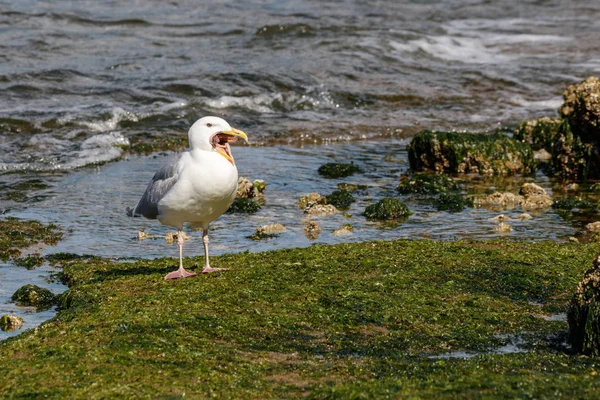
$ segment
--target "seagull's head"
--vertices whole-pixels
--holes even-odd
[[[206,151],[215,151],[227,159],[230,163],[234,164],[229,143],[237,141],[238,137],[248,141],[247,135],[243,131],[233,128],[224,120],[218,117],[208,116],[198,120],[189,128],[188,136],[191,149],[198,149]]]

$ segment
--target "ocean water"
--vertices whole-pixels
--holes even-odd
[[[248,133],[252,145],[233,148],[240,175],[267,181],[267,205],[256,215],[225,215],[214,223],[211,235],[211,253],[261,250],[324,243],[413,237],[486,239],[500,236],[490,218],[498,214],[477,208],[451,215],[404,196],[414,215],[401,226],[390,227],[366,221],[360,215],[366,205],[385,196],[394,196],[400,174],[408,169],[405,146],[411,136],[422,129],[489,131],[543,116],[555,116],[567,85],[600,73],[600,3],[557,0],[491,2],[482,0],[442,1],[223,1],[202,3],[187,1],[0,1],[0,214],[55,223],[69,230],[61,244],[43,249],[42,254],[64,251],[122,258],[176,256],[177,250],[161,239],[169,229],[153,221],[125,219],[123,209],[136,203],[152,174],[169,155],[137,156],[123,153],[122,144],[184,134],[195,120],[206,115],[219,115]],[[369,187],[347,213],[317,219],[323,230],[317,241],[308,240],[301,231],[307,217],[295,205],[299,195],[311,192],[330,193],[338,182],[321,178],[315,171],[321,163],[353,160],[360,164],[366,172],[343,181],[365,184]],[[582,228],[550,210],[527,221],[513,220],[512,238],[566,240]],[[26,313],[8,302],[11,293],[23,283],[43,283],[49,273],[23,273],[10,263],[0,264],[0,312]],[[257,242],[247,239],[257,225],[280,222],[288,228],[278,238]],[[185,250],[188,255],[202,254],[198,234],[193,232]],[[540,173],[535,180],[551,193],[558,185]],[[351,235],[339,237],[331,233],[348,222],[356,228]],[[523,178],[511,182],[489,183],[487,188],[516,188]],[[12,188],[22,185],[34,187],[23,196],[10,195]],[[139,242],[133,238],[144,228],[156,238]]]

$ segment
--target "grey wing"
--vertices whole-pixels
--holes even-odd
[[[141,199],[133,209],[127,209],[127,215],[131,217],[137,217],[142,216],[151,219],[156,219],[158,215],[158,203],[165,195],[178,181],[178,163],[181,158],[181,155],[162,167],[153,177]]]

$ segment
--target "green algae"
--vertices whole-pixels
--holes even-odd
[[[550,153],[553,151],[553,146],[558,135],[560,126],[562,122],[561,120],[556,118],[543,117],[536,120],[527,121],[520,124],[514,133],[513,138],[517,140],[530,145],[535,150],[544,149]]]
[[[22,220],[13,217],[9,217],[0,221],[0,260],[5,261],[12,258],[16,258],[20,256],[21,250],[30,246],[44,243],[48,245],[53,245],[62,239],[62,233],[57,226],[52,224],[44,225],[37,221]]]
[[[318,169],[318,173],[326,178],[330,179],[334,179],[347,177],[353,175],[353,174],[362,172],[361,168],[353,163],[328,163],[321,165]]]
[[[487,134],[481,133],[435,132],[427,130],[418,133],[407,146],[410,167],[414,171],[433,171],[439,173],[477,173],[484,176],[504,176],[518,174],[530,174],[536,171],[536,164],[533,157],[533,152],[530,146],[500,133]]]
[[[586,271],[571,302],[568,312],[569,333],[568,340],[575,352],[595,356],[600,356],[600,253],[595,258],[590,269]]]
[[[353,195],[347,190],[341,189],[342,190],[337,190],[328,195],[324,196],[325,204],[330,204],[334,206],[340,210],[345,210],[349,209],[352,203],[356,201]]]
[[[463,195],[456,193],[442,193],[433,201],[438,211],[446,211],[451,213],[455,213],[463,211],[467,206],[472,206],[472,201],[467,200]]]
[[[234,200],[229,208],[226,212],[229,213],[239,213],[252,214],[257,212],[262,208],[259,202],[253,199],[239,197]]]
[[[597,373],[600,361],[591,357],[573,357],[560,344],[566,335],[566,322],[548,317],[564,310],[595,251],[594,245],[573,244],[498,242],[443,242],[406,240],[325,246],[213,257],[213,265],[232,268],[227,273],[168,282],[161,278],[178,263],[172,258],[121,263],[111,260],[70,258],[63,268],[70,285],[67,306],[52,321],[0,344],[0,392],[16,397],[85,398],[125,397],[154,398],[188,397],[193,398],[481,398],[593,398],[600,388]],[[510,342],[507,337],[524,333],[523,353],[493,354],[493,350]],[[456,350],[478,354],[468,359],[435,357]],[[202,257],[185,259],[186,265],[202,267]]]
[[[459,189],[458,184],[450,177],[444,174],[422,173],[417,174],[403,175],[400,179],[400,183],[396,190],[403,194],[409,194],[413,193],[420,194],[432,194],[445,193],[451,191],[458,191]]]
[[[402,220],[408,218],[411,214],[411,213],[407,206],[400,200],[393,198],[384,198],[378,202],[367,206],[363,215],[368,219],[373,220]]]
[[[11,300],[20,306],[26,306],[35,307],[39,311],[47,309],[53,306],[56,302],[57,298],[50,290],[35,285],[27,284],[18,289],[12,296]]]

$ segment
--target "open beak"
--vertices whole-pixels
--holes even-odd
[[[218,153],[224,157],[233,165],[235,164],[233,157],[231,153],[231,149],[229,145],[230,142],[235,142],[239,138],[241,138],[248,142],[248,138],[245,132],[234,128],[230,128],[232,130],[220,132],[213,136],[212,142],[215,149]]]
[[[234,128],[233,127],[230,131],[226,131],[222,132],[223,134],[236,137],[239,137],[243,139],[247,142],[248,142],[248,138],[245,132],[242,131]],[[229,140],[232,141],[236,141],[234,140]]]

